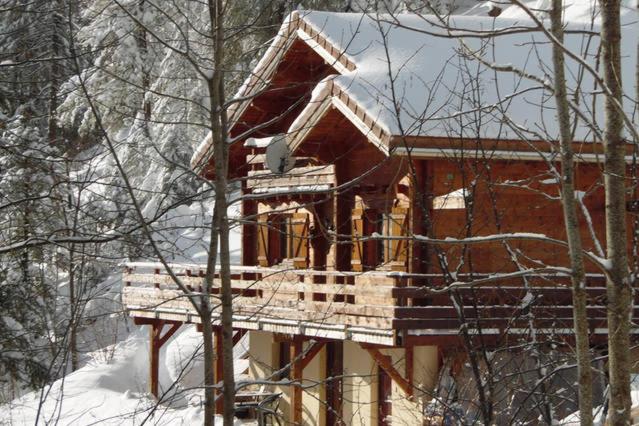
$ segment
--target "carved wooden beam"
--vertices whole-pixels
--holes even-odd
[[[246,334],[247,330],[245,329],[240,329],[236,331],[236,332],[233,336],[233,345],[234,347],[245,334]]]

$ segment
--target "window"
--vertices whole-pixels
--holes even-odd
[[[295,213],[291,214],[282,214],[260,215],[258,222],[258,260],[260,266],[270,266],[279,264],[287,260],[291,260],[296,268],[308,268],[309,225],[309,215],[305,213]]]
[[[364,269],[367,270],[375,269],[376,267],[385,263],[388,250],[388,240],[381,238],[379,239],[373,239],[364,243],[365,247],[364,252],[364,258],[363,262],[365,266]],[[381,236],[388,235],[389,223],[389,216],[382,212],[375,210],[366,210],[364,227],[366,235],[379,235]]]
[[[272,221],[272,230],[275,234],[277,240],[273,252],[273,263],[280,263],[285,259],[291,258],[293,252],[291,234],[292,236],[291,215],[277,215]]]
[[[393,269],[398,270],[405,269],[408,243],[404,240],[391,240],[383,238],[366,240],[366,238],[374,235],[402,237],[408,235],[408,208],[394,207],[390,213],[371,209],[354,209],[352,216],[352,235],[353,243],[351,257],[351,266],[354,271],[362,271],[373,270],[382,265],[390,264]]]

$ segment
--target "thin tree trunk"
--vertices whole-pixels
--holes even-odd
[[[74,245],[71,245],[69,252],[69,324],[70,328],[69,345],[69,349],[71,353],[71,367],[72,371],[76,371],[78,368],[77,330],[77,302],[75,274],[75,254]]]
[[[562,167],[561,192],[563,203],[563,212],[570,257],[573,300],[573,311],[578,371],[580,424],[588,426],[593,424],[592,374],[589,347],[589,338],[587,312],[586,278],[575,195],[574,166],[570,117],[568,100],[566,90],[564,56],[560,46],[553,43],[554,91],[559,125]],[[562,0],[552,0],[551,21],[552,32],[559,42],[563,44],[562,9]]]
[[[205,417],[204,426],[211,426],[214,424],[215,406],[215,390],[214,392],[215,378],[214,365],[215,359],[213,343],[213,330],[210,306],[210,302],[204,302],[204,299],[208,298],[208,292],[205,292],[202,298],[200,317],[202,321],[202,335],[204,342],[204,365],[205,403]]]
[[[630,370],[629,347],[629,318],[632,296],[628,271],[625,202],[625,181],[626,175],[625,152],[625,142],[622,135],[624,125],[621,111],[618,107],[622,102],[620,46],[621,39],[620,20],[620,0],[601,0],[602,22],[601,31],[603,78],[611,94],[605,97],[604,162],[604,170],[607,254],[609,265],[607,285],[608,307],[610,402],[610,425],[630,425],[630,411],[631,407],[629,374]]]
[[[136,43],[142,57],[143,57],[142,66],[142,72],[143,118],[143,130],[146,137],[150,137],[150,130],[149,126],[151,118],[151,104],[147,95],[150,87],[150,79],[147,60],[148,60],[148,49],[147,34],[145,26],[138,23],[136,31]],[[138,8],[140,17],[144,16],[146,6],[145,4],[145,0],[138,0]]]
[[[227,198],[228,150],[226,120],[224,109],[223,73],[224,43],[223,13],[224,7],[222,0],[208,0],[209,13],[214,50],[214,68],[212,76],[208,81],[208,89],[211,100],[210,119],[213,148],[215,175],[215,192],[214,225],[219,235],[220,257],[220,271],[222,312],[221,316],[223,363],[223,417],[225,426],[232,426],[234,422],[234,407],[235,393],[233,347],[232,308],[232,296],[230,266],[229,237],[229,225],[227,213]]]

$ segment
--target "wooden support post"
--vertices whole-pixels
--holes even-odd
[[[344,370],[343,369],[343,341],[331,341],[326,344],[326,378],[329,379],[326,388],[326,425],[334,425],[341,426],[345,425],[342,415],[343,379]]]
[[[159,373],[160,349],[177,330],[182,324],[181,322],[169,322],[171,328],[162,336],[162,330],[166,322],[162,320],[140,319],[136,319],[136,324],[147,324],[151,325],[150,332],[150,363],[149,382],[151,394],[157,398],[159,394]]]
[[[302,336],[295,336],[290,346],[291,372],[291,380],[293,381],[293,385],[291,393],[291,411],[290,420],[295,425],[300,425],[302,421],[302,393],[303,363],[302,357],[303,347],[303,340]]]
[[[367,351],[375,361],[379,368],[383,369],[410,399],[413,395],[413,388],[410,382],[403,377],[395,368],[390,360],[385,356],[376,348],[364,345],[361,346]]]
[[[216,385],[220,385],[223,380],[223,348],[222,344],[223,338],[221,329],[217,328],[214,332],[215,358],[215,366],[214,370],[215,376],[215,381]],[[215,412],[218,414],[223,414],[223,401],[222,390],[220,387],[216,394]]]
[[[405,347],[405,376],[411,389],[413,389],[413,383],[414,361],[414,348],[411,344]]]
[[[157,398],[159,393],[159,387],[158,383],[159,379],[159,362],[160,340],[160,334],[164,325],[164,321],[157,321],[151,324],[150,333],[150,393]]]
[[[438,373],[440,373],[442,368],[444,367],[444,361],[445,357],[444,355],[443,346],[437,346],[438,369]]]
[[[241,205],[242,213],[242,217],[254,218],[252,220],[242,225],[242,265],[257,265],[258,263],[257,243],[256,243],[258,235],[257,228],[257,202],[250,200],[244,200]],[[242,194],[245,195],[250,194],[251,191],[247,188],[247,184],[246,180],[242,180]]]

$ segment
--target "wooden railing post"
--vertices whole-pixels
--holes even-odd
[[[126,265],[125,270],[125,274],[128,274],[126,275],[132,274],[133,270],[134,269]],[[125,284],[126,288],[127,287],[131,286],[131,281],[126,281]]]
[[[394,281],[394,286],[400,288],[405,287],[406,285],[406,281],[407,281],[405,277],[395,275],[393,279]],[[396,304],[399,307],[407,306],[406,305],[407,298],[405,297],[397,297]]]
[[[155,275],[158,276],[160,274],[160,270],[161,269],[157,268],[154,271]],[[159,281],[156,281],[154,284],[155,288],[160,288],[160,284]]]
[[[186,269],[185,271],[185,275],[190,278],[191,276],[192,278],[192,273],[190,269]],[[190,284],[188,282],[186,286],[188,290],[193,291],[193,286]]]

